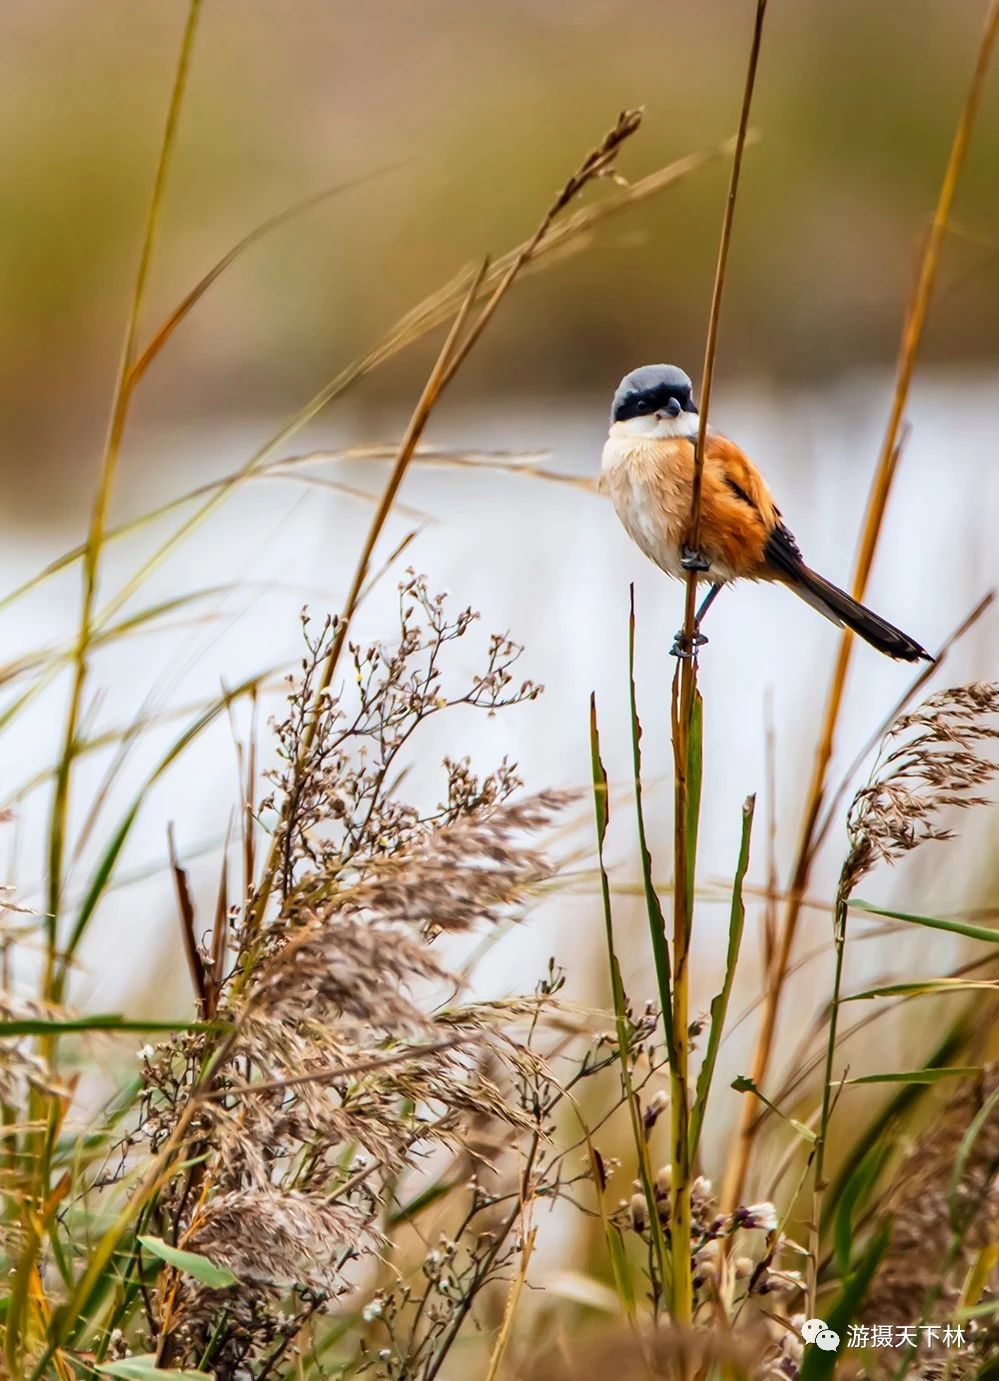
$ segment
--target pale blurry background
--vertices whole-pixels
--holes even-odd
[[[753,7],[741,0],[699,5],[599,0],[338,4],[328,0],[206,0],[153,272],[143,338],[226,249],[266,216],[331,184],[380,174],[287,225],[251,250],[210,290],[143,382],[126,436],[113,517],[124,519],[240,465],[329,378],[468,261],[521,241],[568,173],[625,106],[645,105],[647,121],[620,161],[632,178],[734,132]],[[773,0],[752,120],[762,139],[747,155],[722,330],[712,417],[762,463],[812,564],[845,584],[889,400],[902,315],[978,40],[984,4],[946,0]],[[184,9],[178,0],[7,0],[0,11],[0,412],[3,513],[0,584],[5,592],[83,537]],[[425,517],[396,512],[379,554],[422,525],[405,559],[527,645],[523,669],[549,687],[541,702],[420,744],[416,790],[435,789],[441,752],[469,752],[482,769],[509,752],[531,787],[586,783],[588,694],[598,693],[608,771],[623,790],[612,821],[616,881],[633,880],[625,651],[628,581],[638,584],[641,698],[651,783],[668,772],[666,649],[681,615],[681,596],[630,545],[602,499],[539,480],[416,468],[402,498]],[[670,359],[698,373],[727,168],[721,161],[601,229],[589,249],[520,284],[434,418],[427,440],[451,447],[544,450],[551,469],[594,476],[614,385],[636,363]],[[999,84],[992,84],[978,120],[910,408],[912,425],[869,595],[878,609],[934,648],[999,576],[996,441],[999,418]],[[295,659],[300,605],[322,613],[340,602],[371,507],[297,484],[266,481],[243,488],[147,585],[130,609],[226,581],[241,588],[94,658],[90,731],[124,724],[143,707],[191,706],[258,669]],[[708,729],[701,880],[732,874],[742,797],[763,787],[765,703],[771,694],[777,746],[777,859],[786,878],[837,635],[783,591],[744,589],[718,602],[702,667]],[[208,906],[237,779],[231,728],[224,722],[152,792],[84,961],[77,1001],[174,1013],[188,999],[164,861],[168,820]],[[531,987],[550,951],[570,966],[577,994],[604,1001],[599,915],[584,886],[496,948],[480,981],[497,990]],[[436,345],[425,341],[338,402],[286,451],[397,439]],[[958,842],[867,891],[919,908],[996,900],[987,815],[978,814]],[[68,572],[0,614],[3,659],[71,636],[78,609],[78,572]],[[2,733],[5,797],[56,758],[66,685],[55,680]],[[833,779],[906,686],[911,672],[857,648]],[[1,835],[5,871],[24,903],[37,906],[47,801],[36,791]],[[107,803],[105,837],[183,720],[153,730],[137,748]],[[943,682],[996,675],[994,612],[960,645]],[[698,1002],[711,999],[726,911],[706,900],[697,925]],[[101,588],[110,597],[170,523],[113,546]],[[626,971],[636,1002],[652,994],[639,917],[626,900],[620,918],[636,932]],[[794,1033],[828,992],[828,962],[816,960],[787,1020]],[[358,635],[393,634],[393,577],[363,609]],[[662,787],[651,794],[657,864],[668,882],[670,802]],[[854,976],[901,963],[898,943],[857,945]],[[81,821],[108,762],[96,756],[80,764],[73,809]],[[943,973],[958,950],[938,940],[913,948],[911,971]],[[758,981],[755,936],[748,935],[734,1011],[752,1000]],[[812,891],[828,896],[843,835],[835,831]],[[376,490],[382,471],[357,463],[325,473]],[[731,1074],[747,1068],[748,1022],[725,1049]],[[766,877],[766,813],[761,800],[752,879]],[[803,950],[827,938],[828,917],[808,913]],[[588,806],[570,844],[591,848]],[[82,887],[95,854],[91,843],[77,869]]]

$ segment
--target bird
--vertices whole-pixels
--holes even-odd
[[[693,638],[678,633],[671,652],[680,657],[692,657],[707,640],[700,630],[706,612],[724,587],[740,579],[781,583],[839,627],[847,627],[885,656],[907,662],[935,660],[919,643],[810,568],[757,467],[736,443],[710,428],[704,438],[699,549],[687,548],[698,419],[691,378],[675,365],[654,364],[636,368],[624,377],[613,398],[609,433],[603,449],[600,488],[609,495],[626,531],[642,552],[669,576],[685,579],[691,571],[710,586],[695,616]]]

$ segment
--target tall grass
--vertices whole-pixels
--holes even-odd
[[[634,599],[628,629],[629,745],[602,737],[593,698],[590,733],[599,892],[610,981],[611,1018],[567,1004],[555,959],[530,992],[484,1001],[451,962],[442,937],[500,933],[558,885],[555,828],[574,804],[561,792],[527,794],[506,760],[483,775],[459,757],[444,758],[436,805],[408,798],[407,769],[427,723],[455,714],[492,716],[535,699],[540,689],[517,675],[518,644],[496,634],[473,656],[477,616],[402,573],[394,637],[362,643],[354,628],[363,599],[402,553],[378,565],[387,522],[412,464],[469,462],[422,445],[433,412],[522,277],[584,247],[592,227],[730,154],[732,165],[707,329],[689,544],[698,547],[700,480],[727,264],[767,7],[758,0],[736,139],[625,185],[616,164],[641,115],[626,110],[568,178],[524,242],[461,273],[405,316],[365,357],[340,370],[233,473],[112,528],[107,519],[136,389],[219,275],[270,231],[318,200],[280,211],[223,255],[140,345],[143,308],[196,39],[200,4],[192,0],[182,35],[87,539],[5,598],[10,604],[62,569],[81,567],[81,615],[72,645],[40,651],[2,669],[13,691],[0,725],[8,730],[41,688],[68,671],[67,713],[56,759],[13,796],[51,789],[46,910],[42,920],[9,911],[0,1010],[0,1149],[6,1289],[0,1308],[6,1372],[15,1378],[381,1376],[387,1381],[548,1376],[823,1377],[838,1357],[804,1342],[803,1315],[818,1313],[846,1339],[851,1325],[961,1322],[967,1335],[948,1355],[851,1347],[843,1372],[987,1375],[996,1351],[999,1096],[987,1027],[999,989],[997,930],[974,919],[868,906],[855,893],[875,866],[946,835],[953,806],[981,806],[999,708],[995,686],[977,684],[937,693],[910,712],[928,671],[881,723],[879,763],[846,812],[849,846],[833,911],[831,999],[803,1039],[779,1091],[768,1083],[775,1028],[815,849],[867,752],[831,799],[825,782],[848,665],[849,642],[840,651],[797,864],[770,956],[755,1065],[733,1085],[743,1098],[741,1133],[728,1151],[714,1131],[728,1113],[718,1076],[745,932],[755,797],[742,808],[719,985],[706,1015],[691,1011],[697,849],[704,763],[712,748],[693,656],[678,666],[671,693],[674,817],[671,909],[654,872],[657,842],[648,823]],[[155,717],[148,704],[121,730],[91,731],[83,709],[99,652],[195,602],[182,594],[130,613],[124,609],[155,571],[244,482],[305,469],[311,458],[281,453],[297,432],[361,378],[441,327],[444,339],[398,446],[340,453],[389,467],[335,614],[302,620],[303,655],[265,732],[255,712],[280,668],[265,668],[194,708],[110,823],[111,786]],[[179,943],[193,998],[176,1020],[75,1011],[73,976],[154,786],[242,701],[254,711],[241,746],[238,792],[210,897],[201,897],[170,837]],[[855,585],[862,594],[896,468],[906,397],[999,16],[992,6],[907,323],[893,407],[868,516]],[[617,896],[606,850],[613,794],[604,762],[626,761],[635,799],[636,865],[657,997],[643,1009],[628,994]],[[900,931],[957,936],[973,951],[951,970],[849,990],[848,939]],[[958,1014],[913,1069],[847,1068],[845,1041],[922,1002],[956,1003]],[[96,1034],[148,1038],[131,1077],[118,1076],[100,1108],[78,1097]],[[106,545],[166,517],[178,521],[115,589],[102,589]],[[77,763],[111,748],[113,756],[81,825],[70,832]],[[598,1244],[542,1290],[546,1241],[584,1240]],[[847,1112],[858,1085],[887,1092],[869,1121]],[[777,1156],[751,1162],[764,1119],[781,1127]],[[69,863],[89,841],[96,857],[74,900]],[[26,990],[20,957],[40,949],[39,986]],[[924,1162],[902,1143],[936,1120]],[[693,633],[695,576],[685,587],[685,633]],[[703,1171],[708,1161],[726,1171],[720,1196]],[[749,1170],[765,1189],[745,1202]],[[541,465],[512,468],[554,480]]]
[[[547,1150],[548,1122],[573,1086],[618,1062],[617,1049],[582,1057],[566,1088],[552,1081],[535,1046],[551,1040],[550,1011],[561,980],[553,970],[533,997],[497,1006],[438,1002],[434,1026],[402,995],[408,983],[449,984],[427,945],[435,932],[506,918],[545,876],[541,857],[515,848],[513,834],[537,827],[558,801],[508,805],[517,780],[509,765],[480,780],[461,762],[447,764],[446,806],[423,819],[401,798],[397,776],[408,739],[425,718],[459,702],[492,712],[536,692],[510,690],[516,647],[503,637],[490,642],[485,670],[458,699],[441,698],[443,652],[472,626],[470,610],[452,619],[419,582],[405,581],[398,648],[363,650],[349,640],[352,619],[373,578],[372,559],[429,416],[521,275],[555,249],[571,251],[600,219],[669,187],[714,157],[697,154],[628,187],[608,180],[621,146],[638,130],[640,114],[626,111],[573,173],[524,244],[450,283],[405,317],[366,358],[340,372],[230,478],[109,531],[108,514],[135,390],[214,280],[265,234],[316,199],[274,216],[223,256],[140,347],[141,319],[197,35],[200,2],[192,0],[184,27],[133,291],[88,540],[7,597],[8,604],[76,560],[82,567],[81,616],[74,646],[6,667],[5,680],[25,686],[4,710],[7,727],[68,661],[71,672],[63,744],[52,773],[40,772],[33,785],[52,784],[42,976],[37,997],[5,992],[1,1019],[6,1253],[11,1285],[2,1316],[6,1364],[11,1376],[135,1375],[208,1366],[219,1375],[297,1371],[307,1337],[315,1366],[343,1334],[340,1324],[316,1331],[345,1285],[344,1265],[356,1257],[373,1267],[386,1231],[405,1233],[433,1205],[453,1227],[445,1257],[456,1283],[445,1319],[440,1272],[426,1277],[434,1303],[416,1298],[404,1272],[381,1286],[377,1299],[399,1290],[389,1351],[394,1365],[434,1377],[461,1336],[472,1305],[534,1241],[525,1219],[533,1198],[563,1194],[562,1156]],[[161,563],[245,480],[288,461],[275,454],[300,428],[359,378],[448,321],[451,327],[393,460],[340,612],[308,646],[307,670],[279,736],[286,769],[271,793],[279,817],[271,845],[258,859],[262,789],[250,744],[242,802],[243,888],[236,891],[225,855],[207,942],[184,868],[173,853],[181,935],[195,993],[194,1018],[164,1022],[66,1010],[75,956],[98,916],[151,789],[237,701],[256,699],[271,670],[249,678],[198,709],[148,774],[117,823],[101,820],[111,784],[147,724],[146,710],[119,734],[85,737],[83,713],[92,661],[98,649],[184,607],[185,595],[113,621]],[[73,1038],[100,1031],[167,1036],[143,1055],[141,1078],[121,1088],[80,1137],[66,1121],[73,1107]],[[115,591],[101,590],[102,555],[108,539],[134,532],[185,505],[191,511]],[[523,1189],[510,1209],[508,1168],[461,1207],[475,1137],[511,1138]],[[117,750],[77,837],[70,837],[73,778],[79,757],[108,747]],[[67,862],[92,835],[98,858],[71,913]],[[330,687],[347,655],[357,675],[360,699],[351,724]],[[449,1169],[419,1185],[415,1147],[451,1145]],[[305,1045],[326,971],[338,975],[325,1035]],[[293,1014],[310,945],[321,937],[338,948],[316,959],[309,1007]],[[356,1307],[348,1316],[345,1355],[361,1366],[368,1330]],[[388,929],[381,932],[363,888],[378,875]],[[340,819],[350,790],[356,794],[344,829],[317,853],[316,837]],[[598,179],[610,188],[602,200],[573,213],[571,204]],[[225,1266],[240,1222],[254,1256]],[[461,859],[462,851],[489,851],[499,865],[491,874]],[[370,948],[355,955],[357,991],[350,997],[344,961],[357,942]],[[350,1173],[361,1145],[374,1148],[365,1172]],[[333,1239],[338,1249],[320,1270],[313,1260]],[[385,970],[379,997],[368,976],[375,964]],[[418,905],[426,917],[406,939]],[[363,750],[378,744],[377,771]],[[368,912],[360,930],[347,917]]]
[[[895,387],[883,442],[871,484],[852,585],[853,596],[862,601],[867,586],[904,443],[904,417],[952,209],[988,73],[999,22],[999,4],[989,6],[975,63],[957,124],[919,271],[903,325]],[[767,993],[752,1066],[752,1077],[758,1085],[766,1081],[774,1048],[779,1010],[800,917],[802,900],[807,890],[816,851],[816,838],[853,647],[853,634],[844,630],[831,678],[800,829],[800,837],[788,889],[789,895],[767,984]],[[744,1188],[752,1147],[754,1123],[753,1110],[747,1105],[742,1113],[739,1153],[730,1163],[723,1200],[729,1204],[737,1202]]]

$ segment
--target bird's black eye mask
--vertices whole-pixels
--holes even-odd
[[[680,411],[697,414],[697,408],[693,401],[690,390],[673,385],[663,385],[655,389],[628,393],[614,409],[613,422],[622,421],[638,416],[648,415],[666,409],[671,399],[679,404],[678,415]]]

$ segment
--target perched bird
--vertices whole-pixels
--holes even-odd
[[[683,579],[691,569],[711,585],[696,614],[694,647],[687,646],[679,633],[672,652],[689,657],[706,640],[699,630],[703,616],[723,586],[738,579],[779,581],[838,626],[846,626],[886,656],[910,662],[933,659],[920,644],[809,568],[756,466],[733,441],[709,429],[705,438],[702,480],[700,552],[690,551],[684,546],[689,524],[698,416],[689,376],[674,365],[649,365],[634,370],[623,379],[614,396],[609,434],[602,455],[602,488],[608,493],[626,530],[645,555],[669,575]]]

